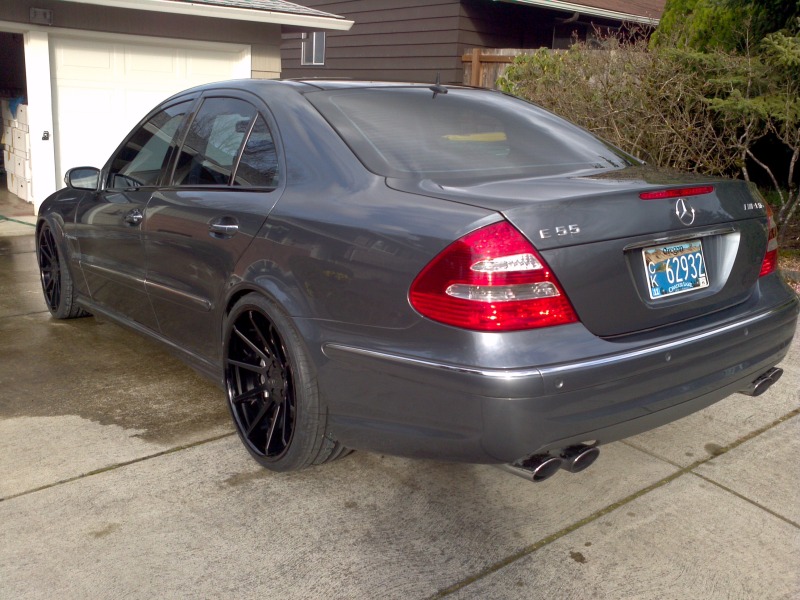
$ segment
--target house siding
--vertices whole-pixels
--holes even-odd
[[[283,77],[348,77],[354,79],[433,82],[439,73],[443,83],[461,83],[463,76],[462,56],[473,48],[529,48],[552,47],[554,40],[554,27],[568,19],[572,14],[563,11],[484,0],[360,0],[342,1],[320,0],[294,0],[302,5],[337,14],[355,22],[349,32],[331,32],[327,33],[325,66],[301,66],[300,61],[301,47],[300,32],[284,33],[282,47]],[[585,31],[587,21],[600,25],[619,26],[618,22],[583,16],[581,28]],[[570,24],[559,26],[569,32]]]
[[[460,2],[456,0],[382,0],[339,2],[320,0],[302,0],[301,4],[345,17],[355,23],[349,32],[327,32],[325,66],[300,66],[300,33],[284,34],[282,52],[284,77],[348,77],[356,79],[371,79],[434,82],[438,74],[443,82],[460,82],[462,68],[459,49],[459,22],[462,17]]]

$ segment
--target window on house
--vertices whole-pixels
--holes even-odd
[[[325,32],[310,32],[301,34],[301,65],[324,65],[325,59]]]

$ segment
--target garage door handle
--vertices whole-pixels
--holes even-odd
[[[209,225],[209,231],[223,236],[232,236],[237,233],[239,228],[238,224],[231,224],[213,223]]]
[[[127,223],[133,225],[139,225],[143,219],[143,214],[138,209],[134,209],[125,215],[124,220]]]

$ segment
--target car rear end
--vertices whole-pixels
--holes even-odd
[[[338,366],[338,376],[377,391],[380,400],[347,400],[332,422],[342,443],[395,453],[480,462],[506,462],[527,468],[553,458],[580,471],[576,453],[647,430],[691,413],[736,392],[761,393],[780,376],[775,366],[785,356],[797,325],[798,299],[777,273],[777,232],[768,207],[755,188],[743,182],[686,175],[650,168],[542,110],[495,93],[453,89],[445,94],[420,88],[335,90],[311,99],[369,170],[384,177],[390,190],[486,209],[492,217],[440,248],[408,283],[408,304],[421,317],[415,326],[394,334],[391,345],[343,335],[324,343],[325,355]]]

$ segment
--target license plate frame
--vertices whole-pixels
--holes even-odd
[[[646,285],[650,300],[658,300],[709,287],[710,283],[706,268],[704,253],[701,239],[692,239],[678,242],[649,246],[642,249]]]

